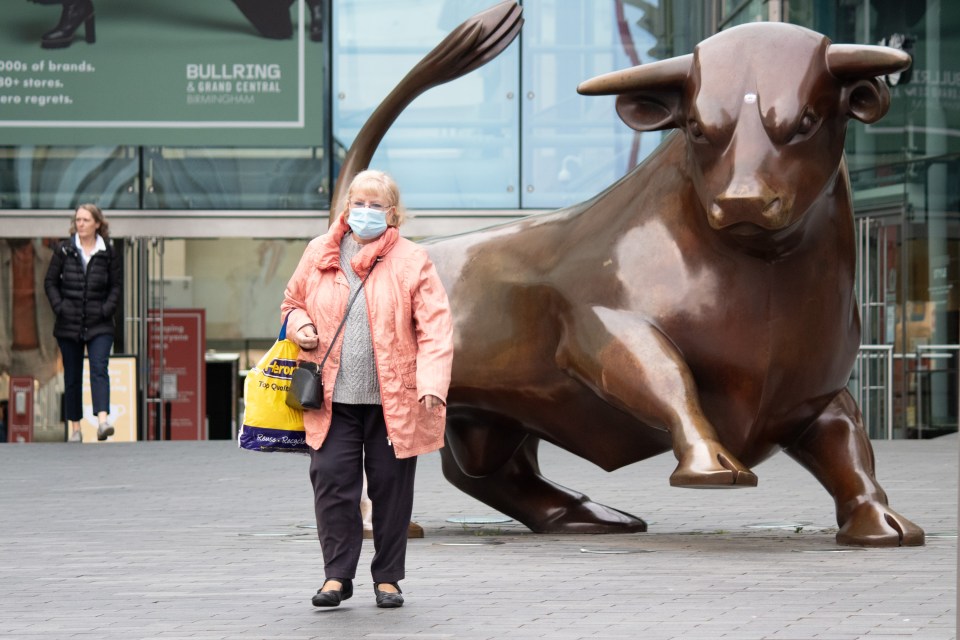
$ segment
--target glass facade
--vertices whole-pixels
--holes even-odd
[[[519,132],[517,109],[519,87],[518,70],[519,48],[515,43],[495,60],[463,77],[427,91],[406,108],[383,139],[371,164],[392,174],[403,187],[407,207],[418,209],[515,209],[520,206],[517,189]],[[337,143],[348,149],[371,113],[410,69],[457,25],[487,6],[486,1],[442,2],[427,0],[399,3],[382,0],[353,0],[339,3],[334,14],[333,79],[333,134]]]
[[[936,2],[918,3],[877,1],[843,4],[835,13],[834,40],[863,42],[900,47],[912,54],[913,64],[908,71],[886,78],[892,95],[889,114],[875,125],[852,124],[847,140],[856,213],[861,222],[861,306],[865,329],[864,344],[892,345],[892,419],[895,435],[912,437],[936,435],[957,429],[958,403],[957,386],[960,264],[958,250],[960,211],[960,41],[960,7],[955,3]]]
[[[66,147],[40,146],[0,147],[0,205],[7,210],[56,209],[66,210],[81,202],[99,202],[103,208],[137,209],[140,205],[140,164],[138,147],[124,146]]]
[[[911,70],[887,79],[892,104],[888,116],[872,126],[851,121],[846,147],[857,218],[864,355],[851,380],[875,437],[925,437],[957,429],[958,379],[960,186],[960,6],[938,0],[905,3],[893,0],[696,1],[692,0],[524,0],[522,34],[497,59],[465,76],[425,92],[406,108],[382,141],[371,164],[395,175],[413,215],[405,232],[416,237],[461,231],[587,200],[621,177],[659,145],[663,133],[635,133],[617,118],[613,97],[585,97],[575,93],[578,83],[601,73],[689,53],[697,42],[719,30],[755,20],[785,20],[825,33],[835,42],[898,45],[914,55]],[[191,145],[182,135],[159,145],[117,144],[113,136],[94,146],[52,145],[45,135],[34,143],[0,146],[0,270],[4,308],[0,325],[0,403],[6,402],[7,376],[32,375],[37,378],[40,428],[59,423],[56,351],[44,343],[52,328],[46,301],[36,282],[52,239],[65,235],[74,205],[94,201],[105,209],[124,248],[128,270],[127,307],[116,352],[140,353],[149,308],[205,308],[207,347],[213,352],[240,353],[240,367],[250,366],[276,336],[279,297],[307,239],[323,231],[336,174],[347,149],[375,108],[417,61],[463,20],[495,3],[490,0],[334,0],[323,4],[322,38],[293,40],[314,74],[304,79],[305,109],[324,124],[300,144]],[[309,28],[301,0],[294,6],[294,24]]]
[[[144,147],[142,152],[143,166],[143,208],[161,210],[220,209],[319,209],[328,205],[328,169],[329,155],[321,148],[222,148]]]

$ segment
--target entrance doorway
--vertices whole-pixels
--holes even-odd
[[[163,321],[165,307],[163,285],[163,267],[164,239],[155,237],[134,237],[125,241],[125,303],[124,352],[137,355],[139,386],[138,390],[139,440],[155,440],[170,439],[162,427],[169,423],[170,403],[164,401],[163,373],[165,369],[165,349],[157,349],[150,343],[164,344]]]

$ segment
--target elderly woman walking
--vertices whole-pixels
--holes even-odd
[[[310,242],[286,288],[281,310],[304,360],[323,363],[324,396],[322,407],[304,413],[304,423],[311,454],[310,475],[313,485],[318,533],[324,560],[325,582],[311,600],[316,607],[332,607],[351,597],[363,539],[363,525],[359,504],[365,470],[373,509],[374,555],[371,568],[377,607],[394,608],[404,605],[399,582],[404,578],[408,527],[412,513],[416,456],[437,450],[443,445],[447,390],[449,385],[453,352],[452,320],[446,293],[425,250],[398,234],[404,216],[398,187],[389,175],[368,169],[358,174],[351,183],[339,215],[327,233]]]

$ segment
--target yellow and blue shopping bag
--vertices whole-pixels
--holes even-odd
[[[240,448],[254,451],[307,452],[302,411],[291,408],[286,403],[285,399],[297,361],[300,347],[286,338],[287,319],[285,318],[276,343],[246,375],[244,386],[244,396],[245,406],[243,420],[238,439]]]

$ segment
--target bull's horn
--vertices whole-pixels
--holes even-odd
[[[686,55],[636,66],[626,69],[601,75],[582,82],[577,88],[578,93],[585,95],[604,95],[629,93],[666,87],[675,87],[680,85],[686,80],[692,64],[693,54]]]
[[[839,44],[831,44],[828,48],[826,55],[827,65],[831,74],[838,78],[871,78],[902,71],[911,65],[911,56],[902,50],[882,46]]]

